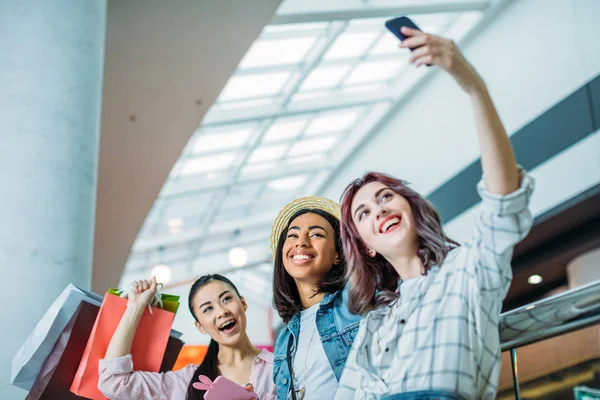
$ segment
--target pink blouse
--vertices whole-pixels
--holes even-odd
[[[134,400],[185,399],[189,384],[198,365],[190,364],[180,370],[163,373],[138,371],[134,371],[131,354],[111,360],[99,360],[99,375],[98,388],[108,398],[114,400]],[[263,349],[255,359],[252,368],[250,379],[250,383],[254,386],[254,390],[261,400],[276,400],[276,389],[273,380],[273,354]]]

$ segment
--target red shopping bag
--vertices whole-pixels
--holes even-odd
[[[103,359],[111,339],[126,309],[128,300],[112,294],[106,294],[88,341],[70,390],[75,394],[95,400],[106,399],[98,389],[98,368],[99,360]],[[152,306],[152,313],[146,308],[141,319],[133,340],[131,353],[135,369],[152,372],[158,372],[161,365],[166,348],[175,314]]]

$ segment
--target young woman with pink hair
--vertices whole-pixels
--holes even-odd
[[[404,40],[400,47],[414,49],[411,59],[417,66],[425,64],[438,66],[451,75],[470,98],[479,137],[483,178],[477,187],[482,201],[471,238],[461,245],[447,237],[435,208],[403,181],[381,173],[369,173],[348,185],[342,197],[342,241],[348,269],[350,311],[366,316],[362,321],[339,384],[336,400],[355,399],[494,399],[497,389],[501,357],[498,329],[498,322],[503,300],[511,283],[512,273],[510,264],[513,247],[525,237],[533,222],[527,205],[534,185],[532,179],[517,168],[512,148],[483,80],[450,40],[403,27]]]

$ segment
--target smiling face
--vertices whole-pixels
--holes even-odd
[[[312,282],[322,281],[335,263],[339,262],[339,257],[336,247],[336,234],[328,220],[317,214],[308,212],[293,219],[285,233],[286,237],[282,249],[282,257],[285,270],[296,280]]]
[[[214,280],[201,287],[195,294],[192,300],[192,304],[195,315],[197,319],[196,325],[200,332],[209,334],[211,338],[220,344],[231,346],[235,344],[244,336],[246,328],[246,313],[247,305],[243,297],[239,297],[233,287],[226,283],[218,280]]]
[[[352,219],[363,242],[371,249],[387,258],[399,255],[413,255],[417,253],[419,241],[415,225],[415,221],[410,204],[405,198],[391,189],[383,183],[375,181],[364,185],[355,195],[351,205]]]

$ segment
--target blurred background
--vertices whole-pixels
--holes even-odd
[[[178,365],[199,361],[210,338],[199,334],[186,307],[190,283],[205,273],[222,273],[234,281],[248,302],[248,333],[253,343],[270,349],[282,323],[272,307],[272,264],[269,242],[271,225],[280,208],[296,197],[316,194],[338,201],[345,185],[368,170],[382,171],[407,180],[439,209],[449,236],[459,241],[469,237],[478,200],[475,186],[481,175],[478,144],[469,99],[448,76],[436,68],[414,68],[407,62],[411,52],[398,49],[398,40],[383,27],[386,19],[407,14],[426,32],[453,38],[486,82],[513,143],[519,163],[537,179],[531,206],[536,222],[531,234],[516,248],[513,262],[514,280],[505,303],[505,312],[600,278],[600,0],[227,0],[209,1],[187,0],[54,0],[0,2],[0,85],[7,88],[0,101],[0,146],[0,268],[6,277],[7,295],[1,307],[3,321],[15,321],[2,328],[1,358],[8,361],[52,301],[70,281],[101,294],[111,287],[125,288],[130,281],[156,275],[166,292],[182,296],[182,306],[173,324],[187,342]],[[576,384],[600,385],[600,329],[592,327],[523,348],[520,363],[523,399],[569,399]],[[41,97],[22,117],[31,121],[44,118],[46,129],[13,134],[11,103],[20,101],[19,92],[34,87]],[[22,398],[24,392],[9,386],[9,363],[2,362],[0,386],[4,398]],[[504,359],[499,398],[513,398],[510,362]],[[70,112],[79,109],[91,111],[87,120],[73,119]],[[47,105],[57,102],[70,111],[46,113]],[[53,90],[60,81],[74,82],[65,93]],[[46,73],[48,64],[63,73]]]

